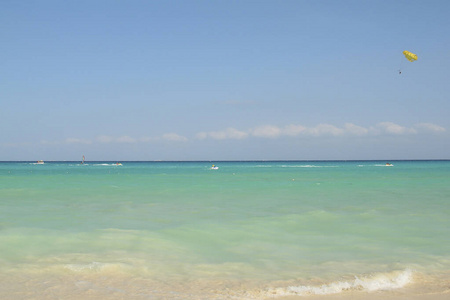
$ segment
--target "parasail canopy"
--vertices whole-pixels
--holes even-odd
[[[418,58],[416,54],[410,52],[405,50],[406,51],[403,51],[404,56],[405,54],[406,59],[407,59],[411,62],[416,61]]]

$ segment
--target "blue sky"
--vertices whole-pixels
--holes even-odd
[[[178,1],[5,1],[0,2],[0,105],[0,160],[80,160],[83,154],[87,160],[170,160],[396,159],[450,159],[450,40],[449,1]],[[419,60],[410,64],[403,56],[404,49],[418,54]]]

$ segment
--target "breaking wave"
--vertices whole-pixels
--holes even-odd
[[[389,273],[381,273],[368,277],[355,277],[355,279],[351,281],[340,281],[318,286],[291,286],[283,288],[278,288],[270,289],[267,293],[267,297],[296,296],[326,295],[342,293],[342,292],[354,290],[370,292],[385,290],[389,290],[401,288],[412,282],[412,271],[408,269],[401,271],[397,271]]]

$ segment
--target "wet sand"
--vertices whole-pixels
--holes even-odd
[[[336,300],[340,299],[363,300],[446,300],[450,299],[450,283],[445,287],[435,287],[438,289],[429,289],[429,287],[415,288],[406,288],[399,290],[386,291],[370,292],[354,291],[331,295],[322,295],[300,296],[293,296],[270,298],[265,299],[294,300]]]

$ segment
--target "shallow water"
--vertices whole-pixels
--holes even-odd
[[[121,167],[114,163],[88,162],[83,165],[72,162],[50,162],[40,165],[24,162],[0,163],[0,277],[3,283],[2,290],[19,298],[29,292],[42,298],[56,296],[66,298],[76,295],[86,297],[153,299],[202,299],[239,297],[254,298],[300,295],[342,293],[349,290],[375,290],[398,289],[430,279],[447,282],[450,263],[449,219],[450,207],[450,161],[395,161],[388,167],[385,162],[369,161],[331,161],[311,162],[214,162],[220,169],[212,171],[210,162],[122,162]]]

